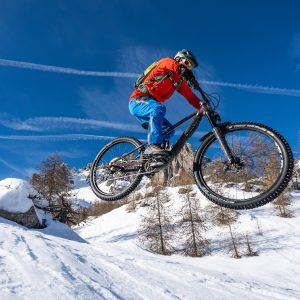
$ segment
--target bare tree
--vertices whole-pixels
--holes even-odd
[[[238,249],[238,245],[240,244],[241,237],[233,233],[232,224],[236,222],[238,217],[237,211],[230,209],[214,205],[211,205],[211,206],[207,208],[207,212],[210,217],[212,223],[218,226],[227,227],[229,231],[229,238],[225,239],[224,242],[225,249],[226,249],[231,253],[234,258],[240,258],[241,256]]]
[[[173,229],[171,224],[172,220],[171,216],[168,213],[168,209],[167,202],[169,202],[169,197],[166,190],[160,190],[162,191],[157,191],[155,196],[146,209],[147,215],[142,218],[139,230],[140,234],[140,242],[150,250],[156,253],[166,255],[170,255],[174,251],[171,245],[171,241],[173,237]]]
[[[211,220],[212,223],[218,226],[225,226],[231,224],[232,224],[237,221],[238,217],[238,213],[234,210],[232,209],[226,208],[212,204],[208,207],[206,209],[208,215]]]
[[[178,224],[180,229],[180,234],[184,237],[184,241],[183,250],[184,254],[188,256],[199,257],[204,256],[208,251],[209,241],[203,236],[203,232],[207,230],[205,223],[204,217],[200,215],[200,207],[198,199],[196,199],[195,195],[192,191],[192,187],[187,187],[184,189],[183,187],[180,191],[183,195],[183,205],[179,212],[180,219]]]
[[[257,218],[255,218],[258,232],[258,235],[263,235],[263,232],[262,232],[260,224]]]
[[[248,232],[245,236],[246,244],[246,250],[247,248],[246,256],[258,256],[258,252],[254,250],[253,249],[253,245],[249,234]]]
[[[38,173],[35,173],[31,176],[30,181],[31,185],[35,188],[39,195],[31,195],[35,205],[49,211],[55,219],[67,224],[70,225],[76,224],[79,217],[77,216],[83,212],[74,208],[71,201],[72,195],[71,190],[72,192],[73,181],[71,173],[66,163],[60,158],[58,154],[53,154],[40,164],[38,168]],[[44,198],[49,203],[45,206],[39,201]]]
[[[273,184],[276,180],[278,176],[280,168],[281,168],[281,162],[279,158],[274,154],[276,153],[272,153],[267,161],[264,166],[264,170],[263,185],[265,186],[269,186]]]
[[[229,242],[227,243],[228,247],[228,250],[233,254],[231,255],[235,258],[241,258],[241,256],[238,249],[238,244],[240,244],[240,236],[234,236],[232,229],[232,228],[231,224],[228,224],[228,226],[230,234],[230,239],[228,240]]]
[[[275,205],[275,210],[278,216],[286,218],[290,218],[294,216],[292,208],[292,201],[290,198],[289,192],[286,190],[278,196],[273,202],[274,207]]]
[[[293,175],[292,179],[293,187],[296,190],[300,190],[300,157],[298,157],[295,161]]]
[[[138,197],[136,196],[138,196],[136,192],[132,192],[131,194],[127,196],[127,202],[126,211],[129,212],[135,212],[136,210]]]

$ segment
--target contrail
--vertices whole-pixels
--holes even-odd
[[[89,129],[97,129],[106,128],[120,130],[124,130],[132,132],[140,132],[144,131],[141,126],[115,122],[90,119],[75,118],[69,117],[38,117],[34,118],[30,118],[24,121],[16,119],[8,120],[4,120],[0,119],[0,125],[10,128],[18,130],[22,130],[41,131],[57,129],[76,129],[80,130]]]
[[[106,77],[121,77],[134,78],[138,76],[139,75],[135,73],[121,72],[107,72],[89,71],[81,70],[70,68],[61,67],[45,65],[25,62],[12,60],[0,59],[0,65],[4,66],[20,68],[36,70],[47,72],[61,73],[77,75],[91,76]]]
[[[261,93],[274,94],[292,96],[299,97],[300,95],[300,90],[296,89],[289,89],[283,88],[271,87],[259,85],[246,84],[234,83],[220,82],[210,81],[206,81],[204,80],[199,82],[209,85],[222,86],[227,87],[231,87],[239,89],[244,89],[253,92]]]
[[[33,135],[29,136],[11,135],[2,135],[0,136],[0,140],[4,140],[33,141],[46,141],[50,142],[63,141],[67,141],[88,140],[111,140],[117,137],[107,136],[90,135],[82,134],[63,134],[61,135]]]
[[[61,67],[45,65],[19,61],[12,60],[0,59],[0,66],[4,66],[20,68],[36,70],[47,72],[61,73],[68,74],[87,76],[108,77],[136,78],[139,74],[135,73],[125,72],[107,72],[91,71],[81,70],[70,68]],[[292,89],[273,87],[258,85],[251,84],[233,83],[214,81],[201,80],[200,83],[209,85],[229,87],[260,93],[272,94],[299,97],[300,95],[300,89]],[[298,65],[296,70],[300,70],[300,65]]]
[[[16,167],[8,162],[0,158],[0,163],[1,163],[7,167],[24,176],[27,175],[25,172],[17,167]]]

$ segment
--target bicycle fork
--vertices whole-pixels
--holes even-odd
[[[223,150],[226,157],[228,161],[232,164],[236,162],[236,160],[231,151],[231,150],[228,145],[226,140],[219,127],[213,127],[213,131],[222,149]]]
[[[238,159],[237,157],[236,159],[232,153],[231,149],[230,149],[226,140],[223,133],[222,132],[219,125],[216,124],[215,120],[211,117],[209,113],[206,113],[206,117],[212,126],[212,129],[216,138],[218,141],[227,159],[230,164],[239,163]]]

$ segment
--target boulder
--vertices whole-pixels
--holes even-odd
[[[34,206],[32,206],[27,212],[17,213],[13,213],[0,209],[0,216],[7,219],[15,222],[21,225],[25,226],[29,228],[43,228],[42,224],[40,222],[38,217],[37,216]]]
[[[33,204],[32,200],[28,198],[28,197],[32,190],[32,188],[27,181],[21,179],[11,178],[6,178],[0,182],[0,217],[2,217],[20,224],[27,227],[32,228],[39,228],[43,227],[39,219]]]

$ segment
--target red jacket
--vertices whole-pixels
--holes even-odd
[[[171,78],[166,78],[161,82],[158,85],[156,81],[151,81],[146,84],[149,92],[154,99],[162,103],[169,99],[173,94],[176,89],[173,83],[178,83],[178,81],[182,80],[181,86],[177,90],[180,94],[184,96],[195,109],[200,109],[200,100],[192,91],[192,90],[184,78],[180,75],[178,71],[180,64],[175,60],[171,58],[164,58],[159,61],[157,66],[152,70],[144,80],[144,82],[156,76],[162,75],[166,73],[171,70],[172,71]],[[130,99],[131,99],[137,96],[148,96],[137,89],[131,94]]]

